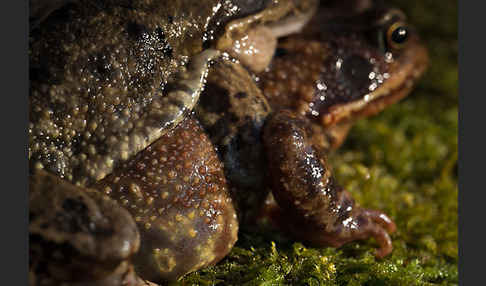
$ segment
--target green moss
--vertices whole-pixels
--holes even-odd
[[[457,128],[458,122],[457,99],[457,0],[442,1],[428,0],[416,1],[394,0],[396,4],[404,9],[420,31],[429,48],[431,60],[429,71],[414,92],[407,99],[375,117],[360,121],[352,130],[343,148],[331,158],[338,181],[350,191],[361,205],[382,210],[394,218],[398,229],[392,236],[394,249],[392,255],[380,261],[376,260],[372,254],[377,245],[373,240],[351,243],[339,249],[327,248],[308,248],[298,243],[270,234],[241,233],[237,245],[225,259],[216,266],[189,275],[176,284],[193,285],[458,285],[457,208]]]

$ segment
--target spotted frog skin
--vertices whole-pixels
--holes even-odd
[[[314,1],[191,1],[78,1],[52,1],[53,8],[41,9],[30,36],[29,156],[30,172],[30,285],[151,285],[177,279],[185,274],[216,263],[230,251],[237,239],[238,228],[268,220],[295,238],[320,246],[339,246],[350,241],[372,237],[380,244],[376,257],[384,257],[392,251],[389,234],[396,228],[391,219],[381,212],[360,207],[334,180],[325,156],[340,145],[354,119],[377,112],[406,95],[425,68],[428,56],[412,29],[406,28],[402,12],[360,1],[356,9]]]

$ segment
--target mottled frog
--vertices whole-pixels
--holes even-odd
[[[374,237],[380,245],[376,255],[382,257],[391,252],[390,233],[395,227],[391,219],[383,213],[358,207],[348,193],[335,182],[325,155],[339,146],[354,119],[375,113],[406,95],[426,67],[427,53],[400,11],[362,1],[351,10],[345,5],[311,0],[197,1],[99,1],[77,0],[58,5],[42,15],[30,35],[29,155],[30,171],[30,272],[32,285],[143,285],[177,279],[185,274],[218,262],[230,251],[236,241],[239,226],[267,219],[297,238],[318,245],[339,246],[349,241]]]

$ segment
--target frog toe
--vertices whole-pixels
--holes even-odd
[[[340,226],[341,230],[343,242],[363,239],[374,238],[379,246],[374,253],[376,258],[383,258],[391,253],[393,248],[391,239],[389,233],[394,232],[396,227],[393,221],[380,211],[356,208],[353,216],[347,219],[347,221]],[[347,231],[346,229],[350,225],[353,225]]]
[[[379,225],[383,228],[389,233],[394,233],[396,230],[396,225],[390,217],[381,211],[375,210],[366,209],[362,211],[369,217],[370,217],[373,222]]]
[[[375,225],[372,229],[371,234],[374,239],[378,242],[380,246],[375,252],[375,256],[378,258],[382,258],[390,254],[391,253],[393,248],[391,239],[387,231],[380,226]]]

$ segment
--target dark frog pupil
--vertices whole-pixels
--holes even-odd
[[[408,36],[408,30],[404,27],[397,27],[392,33],[391,37],[392,41],[398,44],[402,44],[403,43],[407,40]]]

